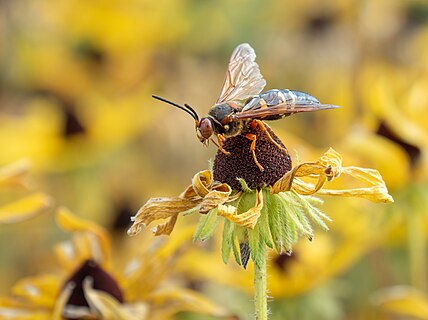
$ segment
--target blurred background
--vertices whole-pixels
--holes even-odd
[[[337,0],[268,1],[124,0],[55,0],[0,1],[0,166],[4,167],[24,158],[31,166],[22,186],[6,186],[0,190],[0,207],[36,191],[49,195],[53,201],[51,206],[35,218],[17,223],[0,223],[0,294],[5,296],[20,278],[51,270],[55,263],[51,249],[54,244],[69,237],[56,226],[54,215],[57,206],[64,204],[80,217],[96,222],[110,232],[117,251],[127,251],[129,255],[140,246],[141,236],[129,239],[126,235],[130,217],[152,196],[175,196],[183,191],[195,173],[208,167],[216,152],[215,146],[203,147],[195,136],[194,124],[186,113],[150,98],[153,93],[179,103],[188,103],[202,115],[208,112],[220,92],[230,55],[236,45],[247,41],[255,49],[259,66],[267,82],[266,89],[286,88],[308,92],[322,102],[343,106],[340,110],[312,114],[296,115],[270,124],[292,154],[294,162],[315,160],[331,146],[344,156],[344,164],[375,168],[381,172],[394,199],[395,204],[381,205],[362,200],[326,198],[322,210],[333,219],[328,233],[318,232],[313,242],[301,240],[291,257],[271,254],[269,277],[271,319],[428,319],[427,277],[428,185],[427,180],[428,112],[428,1],[381,0],[377,1]],[[187,246],[174,265],[172,278],[231,310],[242,319],[252,319],[252,273],[235,266],[233,261],[223,265],[217,241]],[[172,316],[178,319],[212,319],[208,316],[182,312]],[[182,219],[178,228],[196,224],[198,216]],[[167,240],[174,242],[175,230]]]

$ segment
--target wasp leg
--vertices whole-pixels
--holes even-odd
[[[252,141],[251,144],[250,149],[252,153],[254,161],[257,166],[260,170],[260,171],[264,171],[264,169],[263,167],[258,161],[255,153],[256,143],[257,138],[255,134],[246,133],[245,136],[246,138]]]
[[[227,155],[230,155],[230,152],[226,151],[223,147],[223,143],[226,139],[223,135],[219,134],[217,134],[218,143],[218,147],[220,151]]]
[[[251,129],[255,129],[258,127],[264,132],[272,143],[281,150],[287,154],[288,154],[288,151],[274,140],[267,129],[266,128],[268,125],[263,122],[259,120],[253,120],[250,125]]]

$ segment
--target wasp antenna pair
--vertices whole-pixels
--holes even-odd
[[[184,106],[179,105],[173,102],[158,96],[154,95],[151,96],[156,99],[171,105],[176,107],[184,111],[190,115],[196,122],[199,122],[199,118],[198,115],[194,109],[187,104],[184,104]]]

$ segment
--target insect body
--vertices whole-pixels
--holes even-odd
[[[250,150],[253,154],[254,161],[262,172],[264,168],[259,164],[255,152],[256,136],[250,132],[258,127],[269,137],[270,141],[285,152],[288,152],[272,139],[263,120],[276,120],[295,113],[316,111],[335,108],[338,106],[322,104],[314,97],[306,93],[298,91],[285,89],[280,90],[275,89],[260,93],[266,84],[255,61],[255,53],[251,46],[245,43],[238,46],[232,54],[221,93],[215,104],[209,111],[207,116],[200,119],[194,109],[187,105],[181,106],[172,102],[156,96],[152,97],[184,110],[194,118],[197,136],[202,143],[207,144],[210,140],[214,142],[222,152],[228,154],[227,150],[223,150],[223,142],[227,139],[241,134],[252,141]],[[213,135],[217,137],[217,142],[213,139]]]

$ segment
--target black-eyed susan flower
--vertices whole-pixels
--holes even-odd
[[[113,249],[110,237],[104,228],[92,222],[79,218],[64,208],[60,208],[56,216],[58,225],[64,230],[72,232],[73,238],[57,245],[54,249],[60,268],[55,271],[20,280],[12,289],[12,296],[4,297],[0,300],[0,316],[9,319],[154,319],[167,319],[178,311],[190,311],[206,313],[220,317],[228,315],[223,309],[212,304],[201,295],[189,289],[167,285],[163,280],[169,277],[171,265],[177,257],[178,249],[191,235],[190,229],[184,230],[179,235],[182,241],[175,243],[153,243],[138,255],[133,256],[125,262],[121,259],[117,261],[113,259]]]
[[[194,240],[207,240],[213,233],[223,219],[222,253],[223,259],[226,263],[232,252],[237,263],[246,266],[250,258],[254,261],[255,273],[255,289],[256,319],[263,319],[267,318],[266,309],[266,246],[280,253],[291,253],[293,246],[301,235],[312,240],[314,233],[310,219],[327,231],[329,218],[316,207],[323,202],[312,194],[360,197],[376,202],[394,202],[377,170],[342,166],[342,156],[331,148],[316,161],[300,163],[291,168],[291,157],[272,144],[264,131],[255,128],[252,133],[256,135],[258,143],[255,152],[259,163],[265,170],[261,172],[250,151],[250,141],[239,135],[226,140],[224,147],[231,151],[229,156],[219,150],[213,164],[213,169],[197,173],[190,184],[182,194],[174,198],[152,198],[143,206],[133,218],[133,224],[128,232],[131,236],[137,234],[142,227],[160,219],[169,219],[152,229],[155,235],[170,234],[180,213],[187,214],[198,212],[202,215],[194,235]],[[359,187],[346,189],[327,189],[324,185],[342,175],[347,175],[361,181]],[[270,132],[273,140],[280,140]]]

